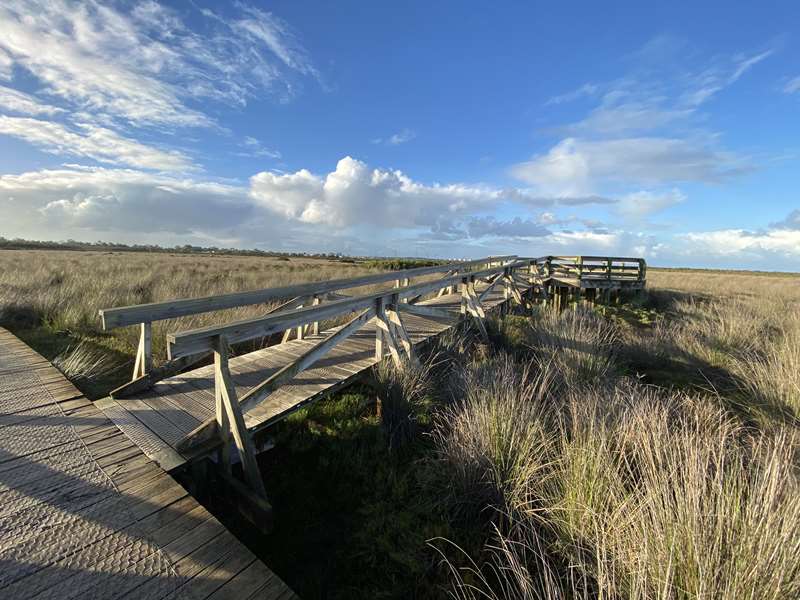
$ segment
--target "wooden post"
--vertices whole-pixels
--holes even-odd
[[[254,444],[245,424],[229,369],[229,357],[227,340],[222,336],[218,336],[214,345],[215,391],[218,396],[226,414],[229,428],[241,459],[246,481],[256,494],[266,500],[266,491],[258,469]]]
[[[395,337],[392,325],[387,315],[386,304],[384,298],[382,297],[377,299],[376,304],[376,316],[375,320],[376,326],[376,359],[382,360],[383,350],[383,342],[387,346],[393,360],[398,368],[402,368],[403,364],[400,354],[399,344]],[[378,352],[377,335],[380,331],[381,345],[381,354],[380,359],[377,355]]]
[[[375,358],[379,363],[383,358],[385,351],[385,338],[383,329],[380,325],[380,316],[384,308],[384,302],[383,298],[378,298],[376,302],[375,333],[376,331],[375,346]]]
[[[319,334],[319,321],[314,321],[312,325],[312,334],[315,335]],[[319,295],[314,295],[313,298],[312,305],[316,306],[320,304],[321,301]]]
[[[152,322],[144,322],[140,324],[140,336],[134,368],[132,377],[132,381],[144,376],[152,370]]]

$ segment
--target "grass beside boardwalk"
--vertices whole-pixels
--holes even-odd
[[[49,359],[60,357],[63,366],[72,368],[67,374],[76,376],[79,387],[92,398],[97,398],[130,377],[138,341],[138,331],[134,326],[103,332],[98,309],[183,298],[199,297],[323,280],[353,277],[387,270],[381,266],[330,259],[157,253],[44,250],[1,250],[0,255],[0,325],[5,326]],[[153,323],[153,351],[156,364],[166,358],[165,335],[170,332],[262,315],[278,303],[255,305]],[[93,365],[92,377],[85,377],[84,371]],[[102,365],[96,365],[101,356],[105,357]]]
[[[800,276],[650,270],[647,294],[615,306],[514,314],[490,324],[491,344],[480,344],[467,329],[446,337],[428,352],[424,369],[402,373],[382,368],[377,388],[355,387],[294,415],[272,431],[278,445],[260,458],[276,519],[275,532],[267,538],[242,530],[270,567],[304,598],[800,598],[800,437]],[[113,349],[128,361],[133,344],[82,325],[79,315],[116,294],[111,266],[82,287],[48,279],[55,272],[72,273],[69,263],[41,264],[31,274],[4,275],[2,303],[13,306],[18,330],[39,346],[75,345],[82,338],[92,343],[72,351],[86,356],[62,367],[92,383],[108,368],[91,349]],[[125,265],[130,255],[108,263],[126,274],[128,294],[140,283],[171,294],[190,283],[178,271],[194,268],[190,279],[210,292],[240,285],[245,263],[156,262]],[[261,287],[296,274],[273,269],[292,264],[278,261],[255,268],[246,287]],[[60,315],[54,322],[35,318],[27,328],[24,315]],[[363,266],[330,266],[354,271],[320,278],[356,275]],[[70,307],[77,301],[89,307],[49,312],[48,306]]]

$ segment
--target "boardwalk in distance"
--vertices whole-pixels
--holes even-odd
[[[205,599],[288,599],[296,596],[260,561],[161,468],[152,461],[93,404],[81,395],[51,364],[4,329],[0,328],[0,599],[46,598]]]

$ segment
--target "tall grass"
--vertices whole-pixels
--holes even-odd
[[[800,439],[796,419],[745,419],[732,405],[778,404],[798,410],[798,285],[790,278],[753,278],[770,290],[767,296],[752,295],[747,279],[733,282],[677,279],[670,272],[643,304],[657,311],[655,324],[645,328],[619,320],[612,326],[590,313],[576,311],[499,324],[515,353],[464,364],[453,403],[445,409],[434,434],[438,462],[452,492],[441,499],[456,518],[468,513],[486,524],[484,550],[472,553],[464,568],[442,542],[433,542],[452,565],[451,596],[455,598],[800,598]],[[628,375],[625,359],[647,353],[654,364],[668,359],[708,378],[712,386],[649,386]]]

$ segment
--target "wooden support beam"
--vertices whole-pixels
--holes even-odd
[[[220,336],[214,349],[215,373],[215,383],[220,392],[221,403],[228,420],[228,425],[242,462],[245,478],[248,484],[258,496],[266,498],[266,491],[258,469],[253,441],[245,425],[241,407],[236,396],[236,391],[230,375],[228,360],[228,344],[224,337]],[[228,445],[223,443],[223,448]],[[222,416],[218,415],[218,419]]]
[[[323,357],[334,347],[349,337],[370,320],[374,314],[373,309],[367,309],[355,318],[321,341],[291,363],[278,371],[265,381],[248,391],[241,399],[241,406],[244,413],[258,405],[276,389],[293,378],[298,374],[308,368]]]
[[[328,337],[321,341],[290,364],[284,367],[262,383],[249,390],[241,399],[238,405],[241,412],[246,412],[265,400],[272,392],[323,357],[330,350],[353,334],[371,319],[374,314],[374,309],[368,309]],[[209,419],[197,427],[175,445],[179,452],[187,452],[212,440],[220,432],[215,419]]]
[[[516,284],[511,276],[507,277],[508,288],[512,296],[517,303],[521,305],[525,304],[521,293]]]
[[[179,373],[183,370],[204,360],[212,354],[208,352],[204,352],[200,354],[191,355],[168,361],[160,366],[152,369],[147,373],[111,391],[109,395],[115,399],[124,398],[136,393],[144,391],[150,388],[158,382]]]
[[[265,497],[255,493],[230,473],[222,469],[217,469],[216,473],[224,486],[226,487],[234,509],[248,522],[257,528],[263,534],[271,533],[274,521],[272,507]]]
[[[395,364],[398,368],[402,368],[403,362],[400,353],[400,345],[394,334],[393,328],[388,318],[387,314],[386,305],[382,298],[376,302],[376,313],[375,317],[376,329],[376,359],[378,350],[377,342],[380,337],[381,342],[385,344],[389,351]],[[384,358],[382,353],[379,360]]]
[[[390,308],[385,311],[390,325],[396,338],[402,347],[409,361],[413,364],[418,365],[419,361],[417,358],[413,349],[413,345],[403,324],[402,320],[398,311]],[[403,306],[395,304],[394,307]]]
[[[474,283],[471,279],[462,284],[462,314],[466,315],[468,314],[473,317],[473,321],[476,325],[480,333],[484,340],[488,340],[488,335],[483,320],[485,317],[485,313],[475,292]]]
[[[497,277],[487,288],[482,291],[479,297],[479,300],[482,301],[502,280],[502,277]]]

